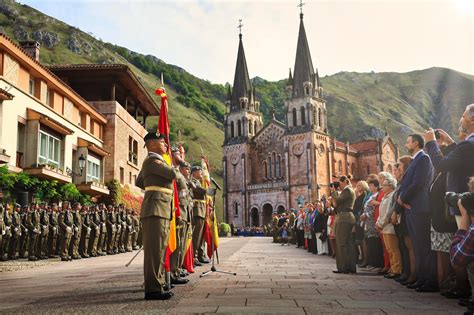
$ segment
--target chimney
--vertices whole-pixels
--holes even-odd
[[[20,44],[21,48],[25,50],[28,55],[37,61],[39,61],[40,43],[36,41],[22,41],[18,44]]]

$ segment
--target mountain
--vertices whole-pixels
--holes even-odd
[[[35,39],[41,43],[40,61],[45,64],[106,63],[125,63],[133,69],[151,94],[158,85],[163,72],[169,97],[171,128],[171,140],[176,141],[179,132],[188,149],[188,160],[197,161],[203,150],[210,160],[213,175],[222,185],[222,169],[223,119],[226,109],[224,103],[226,97],[227,85],[215,84],[192,75],[178,66],[172,65],[154,56],[141,54],[113,44],[104,42],[90,34],[44,14],[30,7],[11,0],[0,0],[0,30],[15,40]],[[432,68],[404,73],[366,73],[342,72],[322,78],[329,118],[329,133],[344,142],[383,136],[386,129],[398,144],[403,144],[407,135],[413,132],[420,132],[430,126],[446,129],[452,134],[456,134],[459,119],[466,105],[474,102],[474,76],[443,68]],[[284,121],[284,109],[286,79],[275,82],[256,77],[252,79],[266,122],[271,118],[271,107],[275,107],[277,119]],[[234,64],[236,55],[228,56],[229,63]],[[156,125],[157,117],[150,117],[149,123]],[[222,199],[217,196],[218,206],[221,210]],[[228,76],[231,80],[234,74],[229,72]],[[152,96],[159,103],[158,97]]]

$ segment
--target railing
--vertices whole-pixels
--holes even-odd
[[[248,185],[248,190],[249,190],[268,189],[286,187],[287,186],[286,181],[280,181],[276,182],[271,182],[260,184],[256,184]]]

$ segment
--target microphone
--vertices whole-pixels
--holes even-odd
[[[211,180],[214,185],[215,185],[218,190],[222,190],[221,186],[211,177]]]

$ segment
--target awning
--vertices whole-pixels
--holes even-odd
[[[74,131],[66,127],[57,121],[49,117],[30,108],[28,108],[27,111],[27,120],[39,120],[40,124],[44,125],[48,127],[62,135],[70,135],[74,133]]]
[[[110,156],[110,153],[102,148],[82,138],[78,138],[78,142],[77,146],[80,147],[87,147],[88,149],[89,150],[95,153],[100,156],[104,157],[106,156]]]
[[[14,97],[15,96],[11,94],[7,91],[1,88],[0,89],[0,100],[12,100]]]

